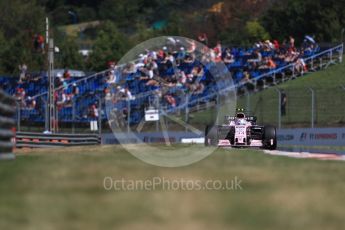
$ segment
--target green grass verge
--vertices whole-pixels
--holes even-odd
[[[276,88],[285,90],[288,100],[286,109],[287,115],[282,117],[282,127],[306,127],[310,126],[311,120],[311,92],[307,89],[312,87],[315,91],[315,126],[320,127],[339,126],[345,124],[345,89],[340,88],[345,85],[345,61],[343,63],[329,67],[328,69],[313,73],[310,73],[302,77],[279,84]],[[258,117],[258,123],[278,125],[278,108],[279,104],[277,92],[273,87],[259,92],[251,94],[249,98],[249,104],[247,104],[247,96],[238,97],[238,107],[245,108],[249,107],[249,110]],[[199,112],[193,115],[192,122],[197,123],[205,123],[205,120],[210,120],[215,110],[208,110]]]
[[[191,166],[179,168],[162,168],[144,164],[118,146],[104,146],[102,147],[44,149],[21,152],[15,161],[0,162],[0,229],[170,229],[315,229],[345,229],[344,208],[345,199],[344,192],[345,167],[343,162],[296,159],[265,155],[255,150],[231,150],[219,149],[209,157]],[[138,191],[107,191],[103,189],[103,180],[107,175],[115,179],[124,178],[138,180],[150,179],[158,176],[170,179],[211,180],[228,180],[237,177],[241,180],[243,190],[231,191]],[[141,146],[143,153],[146,147]]]

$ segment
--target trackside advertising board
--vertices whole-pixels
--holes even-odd
[[[312,128],[280,129],[277,132],[278,145],[290,145],[313,146],[345,146],[345,127],[343,128]],[[135,134],[136,138],[129,138],[125,134],[121,135],[117,135],[118,138],[122,138],[128,143],[136,143],[140,140],[146,143],[150,143],[165,142],[161,132],[149,132],[147,133],[139,133]],[[171,143],[178,143],[182,142],[186,143],[190,142],[186,139],[192,139],[190,140],[198,139],[197,143],[201,142],[198,140],[203,137],[191,132],[168,132],[169,139]],[[106,134],[102,134],[102,144],[118,144],[118,140],[114,136],[113,134],[110,133]],[[196,140],[191,142],[196,143]]]
[[[345,146],[345,128],[298,128],[294,129],[283,129],[277,130],[278,145],[290,145],[313,146]]]

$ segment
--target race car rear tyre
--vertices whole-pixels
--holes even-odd
[[[264,127],[263,140],[263,145],[264,149],[275,150],[277,147],[276,128],[272,126],[266,126]]]
[[[211,126],[207,125],[205,129],[205,137],[204,142],[205,146],[217,146],[218,144],[218,130],[217,126]]]

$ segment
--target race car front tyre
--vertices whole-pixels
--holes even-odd
[[[277,147],[276,128],[272,126],[266,126],[264,127],[263,140],[263,145],[264,149],[275,150]]]

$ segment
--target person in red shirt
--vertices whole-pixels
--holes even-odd
[[[63,78],[66,80],[70,80],[71,76],[68,70],[69,69],[66,69],[63,74]]]
[[[203,33],[199,35],[198,38],[199,42],[200,42],[207,46],[208,44],[208,39],[206,33]]]
[[[275,49],[278,50],[279,50],[280,46],[279,42],[276,40],[274,40],[273,43]]]
[[[34,37],[34,48],[37,52],[41,52],[44,53],[44,37],[40,34],[36,34]]]
[[[89,117],[93,119],[97,119],[99,115],[98,113],[98,109],[96,105],[97,104],[92,104],[89,108]]]

